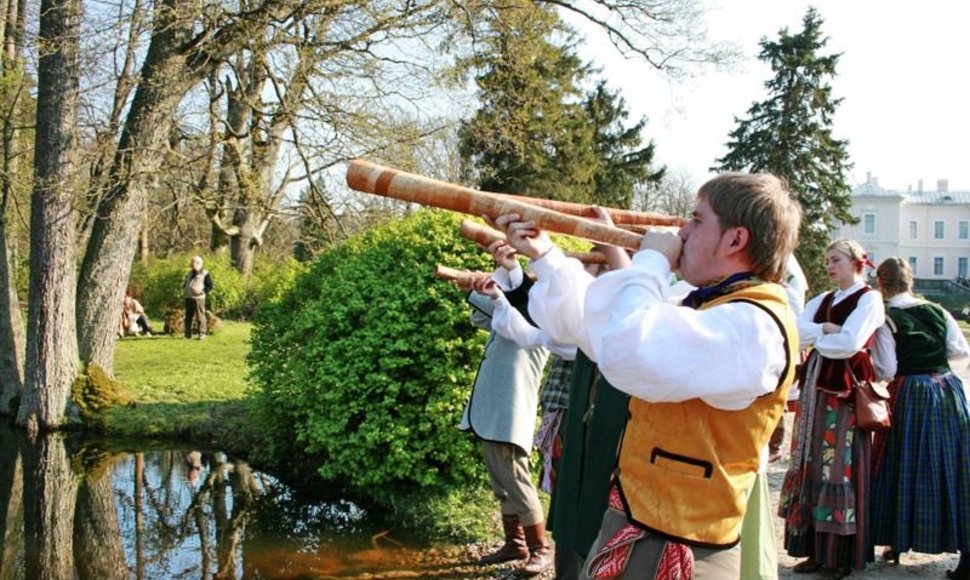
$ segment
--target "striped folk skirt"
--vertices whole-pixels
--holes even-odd
[[[872,441],[870,433],[856,428],[854,409],[850,402],[816,389],[814,382],[818,361],[809,356],[809,379],[802,388],[793,436],[792,462],[783,482],[779,503],[779,515],[785,519],[784,546],[791,557],[809,557],[825,568],[852,567],[860,570],[875,559],[869,520],[870,464]]]
[[[874,466],[872,505],[875,544],[893,546],[899,554],[911,550],[923,553],[970,552],[970,412],[962,383],[955,374],[946,374],[899,376],[890,386],[892,418],[891,429],[877,439],[879,462]]]

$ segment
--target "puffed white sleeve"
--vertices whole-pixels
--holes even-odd
[[[800,342],[800,351],[813,346],[818,339],[823,336],[822,328],[822,324],[814,322],[814,318],[824,298],[827,293],[822,293],[811,300],[806,304],[803,310],[797,317],[797,325]]]
[[[895,342],[888,324],[883,324],[876,331],[874,340],[871,351],[871,356],[875,369],[877,379],[881,381],[890,381],[895,377],[897,370],[897,360],[895,350]]]
[[[957,322],[951,314],[944,310],[947,327],[947,337],[946,335],[948,361],[952,370],[962,370],[970,360],[970,347],[964,335]]]
[[[699,311],[668,302],[670,264],[662,254],[646,249],[636,254],[630,267],[603,275],[590,285],[585,306],[588,341],[602,373],[614,387],[635,397],[651,402],[677,402],[699,397],[713,407],[728,410],[744,409],[756,398],[774,390],[788,361],[782,331],[774,317],[758,306],[740,300]]]
[[[568,257],[559,249],[555,247],[544,256],[531,262],[531,269],[539,278],[529,291],[529,314],[539,327],[557,343],[577,346],[593,359],[593,354],[589,346],[585,330],[584,305],[588,289],[594,278],[586,271],[578,260]]]
[[[511,306],[504,294],[493,301],[495,307],[492,318],[492,330],[523,348],[543,347],[558,355],[566,360],[574,360],[576,355],[576,345],[564,345],[552,340],[546,333],[529,323],[519,310]]]

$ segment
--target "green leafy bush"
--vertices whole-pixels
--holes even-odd
[[[260,306],[254,319],[250,363],[255,415],[273,447],[261,451],[280,464],[302,467],[313,466],[323,478],[378,499],[384,494],[448,488],[473,481],[480,482],[484,474],[472,438],[456,429],[483,352],[484,336],[469,324],[469,309],[460,290],[433,277],[434,264],[490,271],[492,259],[458,235],[460,217],[443,212],[422,211],[405,219],[391,221],[343,243],[317,258],[280,300]]]

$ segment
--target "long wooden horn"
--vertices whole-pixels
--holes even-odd
[[[534,221],[539,228],[634,250],[639,249],[641,235],[580,217],[564,214],[497,194],[491,194],[393,169],[362,160],[355,160],[350,163],[346,177],[348,186],[355,190],[472,215],[486,215],[493,219],[500,215],[514,213],[525,220]]]
[[[607,207],[602,207],[610,216],[614,224],[618,226],[663,226],[680,227],[686,221],[682,218],[652,212],[643,212]],[[513,199],[562,213],[594,219],[598,217],[593,206],[578,203],[516,195],[507,195]],[[624,228],[627,229],[645,231],[640,228]]]
[[[453,282],[459,288],[463,290],[470,290],[472,281],[477,278],[483,276],[489,276],[488,273],[475,271],[459,270],[438,264],[435,268],[434,275],[438,278],[443,280]]]
[[[468,219],[463,219],[460,228],[460,234],[465,238],[482,246],[488,246],[496,240],[505,240],[505,235],[499,231]],[[566,255],[577,259],[584,264],[603,264],[607,263],[607,258],[605,254],[596,251],[584,252],[566,251]]]

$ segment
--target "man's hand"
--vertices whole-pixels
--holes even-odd
[[[665,256],[673,269],[677,268],[683,245],[683,241],[677,233],[665,231],[647,231],[641,240],[640,246],[640,250],[652,249],[659,252]]]
[[[522,221],[519,214],[504,214],[494,220],[495,226],[506,234],[507,243],[518,252],[534,260],[542,257],[552,249],[553,244],[544,231],[538,229],[534,221]]]
[[[631,260],[625,249],[616,246],[605,244],[595,244],[593,248],[606,255],[608,264],[610,270],[617,270],[630,266]],[[593,209],[597,216],[593,220],[609,226],[614,227],[613,221],[609,213],[602,207],[594,205]]]
[[[471,289],[494,300],[498,298],[503,294],[501,290],[491,277],[485,275],[474,277],[471,283]]]
[[[516,250],[504,240],[494,240],[486,249],[493,257],[497,265],[509,271],[512,271],[520,267],[517,258]]]

